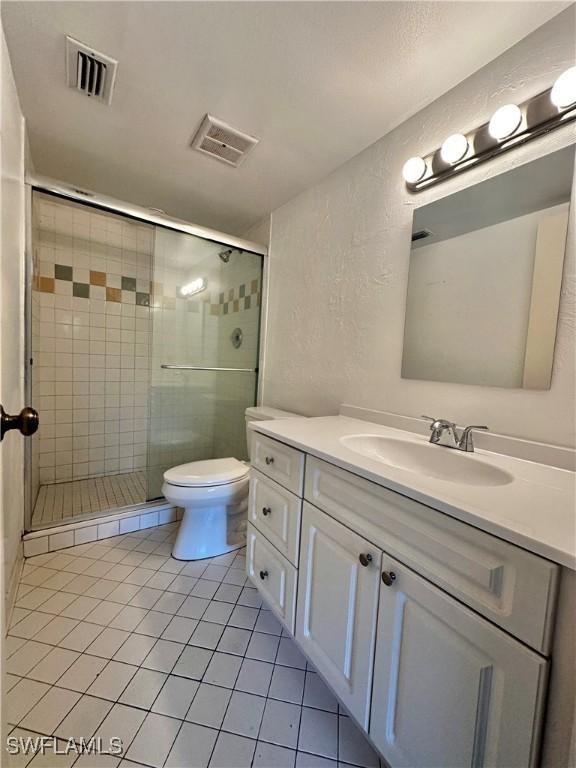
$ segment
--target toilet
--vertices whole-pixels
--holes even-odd
[[[164,473],[163,495],[173,505],[183,508],[184,512],[172,552],[173,557],[180,560],[196,560],[214,557],[242,547],[245,543],[250,465],[233,457],[191,462],[171,468]],[[245,412],[249,453],[252,434],[248,427],[249,422],[275,419],[298,418],[298,414],[267,407],[248,407]]]

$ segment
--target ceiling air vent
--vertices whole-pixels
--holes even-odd
[[[238,167],[243,161],[252,148],[258,143],[259,139],[242,132],[221,121],[207,114],[192,141],[192,148],[209,155],[230,165]]]
[[[99,52],[72,38],[67,35],[66,42],[67,83],[69,87],[74,88],[88,96],[110,105],[118,65],[117,61]]]

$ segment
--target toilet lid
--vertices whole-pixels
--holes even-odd
[[[221,485],[239,480],[247,476],[249,469],[247,465],[234,458],[223,458],[210,460],[192,462],[171,468],[164,473],[164,480],[174,485],[187,487]]]

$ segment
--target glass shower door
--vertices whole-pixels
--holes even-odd
[[[156,231],[151,302],[152,321],[150,411],[148,448],[147,499],[160,498],[163,474],[170,467],[193,461],[231,456],[247,460],[244,410],[255,403],[256,397],[262,275],[262,256],[218,243],[157,226]]]

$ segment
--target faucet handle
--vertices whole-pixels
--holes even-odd
[[[469,452],[473,452],[474,448],[472,432],[474,430],[479,430],[488,431],[490,427],[483,425],[471,425],[464,428],[462,432],[458,441],[458,447],[462,450]]]

